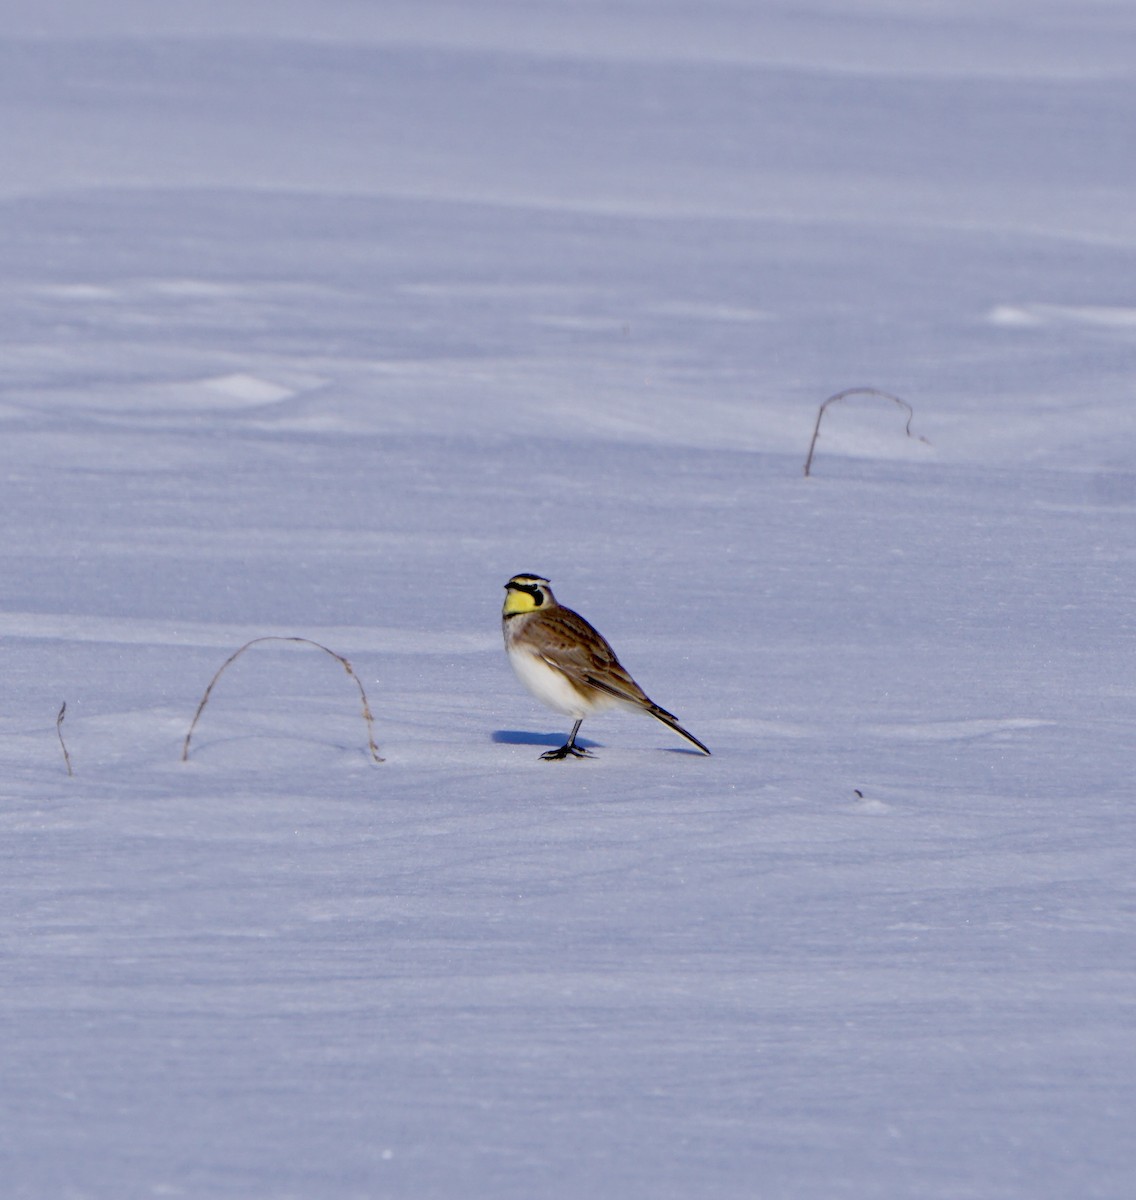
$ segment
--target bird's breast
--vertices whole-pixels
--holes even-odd
[[[607,706],[606,697],[590,688],[579,689],[569,677],[536,654],[514,643],[508,647],[510,663],[521,682],[532,695],[550,708],[573,718],[578,719]]]

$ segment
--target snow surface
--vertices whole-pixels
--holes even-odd
[[[1,777],[3,1195],[12,1197],[773,1198],[1119,1198],[1136,1175],[1136,681],[1132,609],[1136,563],[1136,5],[1101,0],[476,2],[7,0],[0,56]],[[715,751],[704,760],[655,723],[620,714],[585,723],[592,761],[539,762],[567,729],[516,686],[499,642],[500,585],[516,571],[538,571],[607,635],[639,682]],[[306,636],[349,658],[373,706],[383,764],[370,763],[357,693],[339,665],[309,646],[261,643],[220,677],[182,764],[181,745],[203,688],[231,651],[258,635]],[[801,470],[819,401],[853,385],[887,389],[914,405],[913,439],[887,401],[859,396],[828,412],[810,479]]]

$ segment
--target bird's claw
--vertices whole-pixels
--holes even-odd
[[[566,744],[556,749],[548,751],[540,755],[541,760],[552,761],[562,760],[570,756],[580,758],[596,757],[591,751],[574,744]]]

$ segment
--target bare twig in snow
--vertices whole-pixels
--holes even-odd
[[[339,662],[347,674],[354,682],[359,693],[363,716],[366,724],[368,749],[374,762],[379,763],[384,761],[379,754],[374,737],[374,720],[365,691],[361,682],[347,659],[321,644],[306,637],[267,635],[252,639],[230,655],[214,675],[207,687],[198,706],[184,741],[181,761],[187,761],[192,736],[213,689],[226,669],[241,655],[252,646],[263,642],[274,641],[306,644],[323,652]]]
[[[66,703],[64,700],[57,715],[56,722],[56,727],[57,733],[65,761],[68,777],[73,776],[73,771],[71,761],[67,747],[62,734],[62,725],[66,710]]]
[[[852,396],[862,395],[879,397],[891,401],[908,413],[905,428],[906,437],[915,437],[920,441],[929,445],[927,439],[912,432],[913,409],[909,403],[894,395],[878,389],[865,387],[857,387],[845,390],[829,397],[819,407],[806,461],[804,467],[804,476],[809,477],[823,417],[829,406]]]

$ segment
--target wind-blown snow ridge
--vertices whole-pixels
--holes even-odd
[[[972,719],[958,721],[946,721],[868,726],[866,731],[881,737],[934,741],[946,741],[961,740],[1011,733],[1021,730],[1029,730],[1054,725],[1053,721],[1023,717]]]
[[[283,626],[258,626],[154,619],[114,618],[69,614],[0,612],[0,637],[128,645],[232,647],[261,636],[287,637],[295,635],[326,643],[332,648],[350,651],[397,652],[423,654],[476,654],[499,647],[499,636],[481,633],[402,628],[327,626],[301,630]]]

